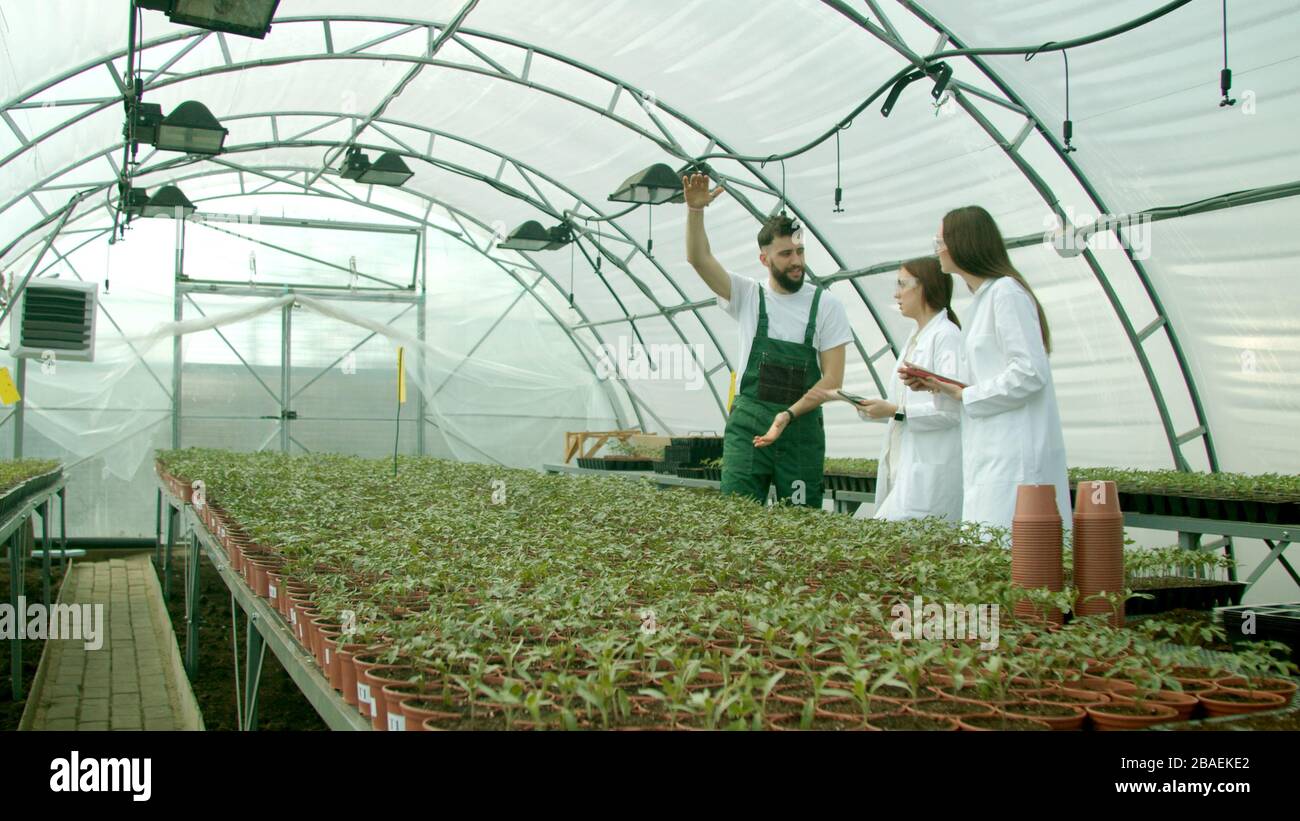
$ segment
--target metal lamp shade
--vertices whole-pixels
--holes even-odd
[[[181,191],[178,187],[169,185],[161,188],[144,205],[142,215],[146,217],[187,217],[193,214],[196,208]]]
[[[205,29],[231,33],[261,39],[269,32],[271,22],[280,0],[173,0],[168,15],[173,23],[193,26]]]
[[[215,155],[221,152],[228,132],[203,104],[188,100],[180,105],[162,120],[158,128],[156,145],[158,149],[184,152],[188,154],[200,154]]]
[[[356,178],[358,182],[369,184],[376,184],[392,186],[400,186],[412,177],[413,173],[398,154],[391,152],[386,152],[361,172]]]
[[[657,163],[629,177],[608,199],[612,201],[645,204],[660,204],[670,202],[682,202],[684,197],[681,179],[667,164]]]

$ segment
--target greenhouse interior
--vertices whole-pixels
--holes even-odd
[[[551,0],[388,0],[53,0],[0,3],[0,452],[1,456],[0,730],[645,730],[1144,731],[1168,746],[1184,731],[1299,730],[1300,556],[1287,552],[1300,526],[1300,206],[1300,9],[1293,0],[981,0]]]

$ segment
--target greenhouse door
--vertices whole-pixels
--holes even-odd
[[[418,228],[398,225],[210,214],[178,225],[174,320],[202,326],[174,340],[173,441],[174,445],[292,453],[337,452],[376,457],[394,453],[424,452],[423,397],[412,385],[408,404],[398,407],[396,349],[376,327],[424,339],[423,232]],[[286,294],[301,300],[285,303]]]
[[[403,453],[422,453],[423,396],[411,385],[407,404],[398,406],[396,351],[381,335],[354,324],[317,314],[294,303],[275,307],[245,319],[185,335],[177,375],[182,403],[173,421],[182,446],[216,447],[248,451],[278,450],[285,453],[337,452],[376,457],[391,454],[395,446]],[[423,310],[419,298],[372,300],[356,297],[333,307],[418,337]],[[229,293],[198,293],[181,289],[177,292],[179,319],[201,319],[252,309],[274,297],[250,297]]]

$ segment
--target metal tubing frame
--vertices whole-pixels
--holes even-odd
[[[247,636],[246,653],[256,649],[260,657],[263,649],[251,646],[260,642],[276,656],[290,677],[331,729],[364,731],[371,729],[370,722],[343,701],[318,670],[312,657],[292,636],[288,627],[266,600],[256,595],[230,566],[222,548],[207,530],[191,506],[181,504],[183,519],[181,525],[187,530],[193,542],[215,568],[224,585],[231,591],[238,606],[255,625],[250,629],[257,637]],[[248,721],[247,707],[256,705],[256,684],[251,689],[246,686],[244,696],[246,729],[252,729],[255,724]],[[181,503],[168,495],[170,503]]]
[[[10,580],[9,591],[11,607],[17,608],[19,597],[25,595],[25,574],[28,552],[24,543],[24,526],[34,513],[42,511],[44,544],[42,570],[43,598],[47,610],[49,606],[51,584],[50,571],[49,501],[54,495],[64,499],[65,479],[61,477],[56,484],[35,494],[1,524],[0,540],[7,547]],[[14,701],[22,700],[24,691],[22,677],[23,640],[16,631],[10,642],[10,662],[11,696]],[[25,614],[15,611],[15,619],[27,620]],[[66,532],[64,532],[64,544],[66,549]]]
[[[650,117],[665,137],[661,138],[630,121],[613,114],[612,108],[603,108],[562,91],[527,79],[527,69],[521,77],[501,69],[500,65],[488,60],[491,71],[472,66],[404,55],[366,54],[354,52],[339,54],[327,52],[217,66],[183,75],[174,76],[155,84],[154,89],[185,80],[228,71],[321,59],[377,59],[407,62],[475,73],[525,85],[534,90],[549,94],[608,118],[650,140],[667,152],[680,160],[687,161],[691,159],[657,117]],[[639,88],[612,75],[556,52],[540,48],[530,43],[481,31],[462,29],[462,33],[504,44],[527,52],[529,64],[533,53],[537,53],[585,72],[613,85],[619,91],[625,89],[641,96],[645,95]],[[430,28],[445,28],[446,24],[397,18],[349,15],[292,17],[276,21],[280,23],[323,22],[327,25],[332,21],[361,22],[373,22],[412,26],[424,25]],[[657,105],[687,127],[709,138],[711,144],[729,152],[728,145],[707,129],[664,102],[657,100]],[[844,268],[844,260],[818,229],[815,223],[809,220],[795,204],[786,200],[786,205],[806,226],[840,268]],[[888,328],[858,282],[852,282],[853,286],[863,301],[892,350],[897,354],[897,346]],[[764,188],[773,198],[781,199],[781,191],[752,163],[742,161],[741,165],[763,183]],[[883,396],[884,385],[855,332],[853,341]],[[113,98],[104,105],[78,116],[42,135],[41,140],[86,116],[95,113],[118,99]],[[766,214],[754,206],[740,192],[732,191],[737,200],[758,219],[766,218]],[[144,48],[150,48],[194,35],[171,35],[151,41]],[[63,77],[55,81],[41,86],[25,95],[23,100],[67,78]],[[363,48],[385,41],[408,30],[378,38],[357,48]],[[685,297],[676,282],[660,269],[669,284]],[[716,388],[710,383],[721,412],[725,418],[725,409],[716,393]],[[658,267],[653,257],[638,245],[638,251]],[[712,338],[712,329],[700,318],[701,325]],[[616,265],[621,262],[615,255],[605,254]],[[25,147],[0,162],[0,166],[22,151]],[[259,116],[287,115],[287,111]],[[809,271],[810,280],[817,281],[815,275]],[[725,359],[725,355],[714,339],[716,346]],[[412,126],[420,130],[429,130],[421,126]],[[625,266],[619,265],[631,277]],[[657,306],[657,300],[647,293]],[[610,221],[614,225],[618,227],[617,221]],[[599,209],[592,209],[599,216]],[[519,163],[512,159],[517,168]]]
[[[1212,473],[1219,470],[1210,424],[1205,415],[1197,387],[1171,320],[1144,266],[1134,255],[1118,224],[1111,226],[1157,316],[1165,320],[1162,324],[1176,359],[1199,426],[1203,431],[1200,435],[1205,451]],[[1143,345],[1144,341],[1138,339],[1126,310],[1113,290],[1103,269],[1089,250],[1084,256],[1121,322],[1142,367],[1168,439],[1176,468],[1185,471],[1191,469],[1181,449],[1185,443],[1173,429],[1163,390],[1155,376]],[[967,59],[1013,104],[1019,108],[1064,164],[1101,214],[1111,213],[1094,185],[1042,120],[980,56],[968,54]],[[965,110],[979,121],[1055,212],[1067,223],[1054,193],[1002,135],[998,134],[972,104],[959,94],[954,94]],[[966,48],[964,41],[936,18],[910,0],[900,0],[901,5],[959,49]],[[899,40],[891,43],[907,48]],[[833,6],[839,5],[829,0],[822,0]]]
[[[420,66],[427,64],[462,70],[468,70],[526,84],[543,92],[557,95],[574,103],[596,110],[595,106],[559,91],[532,83],[527,76],[533,52],[587,72],[612,84],[619,93],[624,89],[638,93],[635,87],[613,76],[573,59],[526,42],[486,32],[463,28],[454,36],[458,43],[469,46],[466,36],[476,37],[526,50],[527,58],[522,76],[510,72],[475,49],[470,50],[492,68],[490,72],[463,65],[396,55],[382,55],[383,59],[405,59]],[[435,28],[447,29],[447,24],[393,17],[350,15],[330,15],[305,17],[287,17],[276,22],[287,23],[319,22],[324,25],[328,44],[331,22],[366,22],[405,25],[405,29],[382,36],[362,45],[345,55],[338,55],[329,47],[325,53],[236,64],[227,61],[226,65],[215,67],[219,71],[239,69],[262,65],[276,65],[291,61],[301,62],[309,59],[366,58],[382,56],[359,54],[365,49],[424,25],[432,32]],[[1097,206],[1105,212],[1105,205],[1088,179],[1071,159],[1063,153],[1053,134],[1039,119],[978,56],[967,56],[969,60],[991,80],[1008,99],[1002,100],[958,81],[954,83],[954,88],[1024,114],[1050,144]],[[1176,355],[1184,381],[1200,424],[1192,431],[1203,431],[1192,438],[1202,438],[1213,471],[1218,469],[1210,427],[1206,421],[1195,384],[1176,336],[1157,294],[1140,262],[1125,247],[1126,252],[1158,315],[1165,318],[1163,325]],[[855,12],[845,11],[842,3],[824,0],[831,7],[839,9],[878,39],[915,61],[916,55],[912,55],[876,2],[869,2],[869,6],[881,22],[883,29]],[[0,111],[31,106],[23,101],[75,75],[101,65],[112,65],[111,61],[121,54],[114,54],[105,59],[91,61],[38,86],[0,107]],[[1140,359],[1147,359],[1140,345],[1147,338],[1135,339],[1127,314],[1114,295],[1100,266],[1093,259],[1088,261],[1120,317]],[[951,40],[956,47],[962,47],[961,42],[937,20],[911,2],[903,2],[903,6],[940,34],[940,41]],[[706,136],[725,151],[729,148],[708,131],[666,104],[658,103],[662,110],[673,115],[679,122]],[[631,123],[623,123],[671,153],[680,148],[657,118],[651,118],[668,139],[668,144]],[[29,147],[81,118],[77,116],[31,141],[18,134],[22,147],[0,162],[0,166]],[[1160,386],[1147,366],[1145,371],[1157,406],[1167,412]],[[896,354],[897,348],[857,282],[853,279],[854,285]],[[157,38],[144,47],[151,48],[198,35],[191,32]],[[1180,449],[1183,443],[1176,434],[1170,441],[1176,464],[1182,469],[1188,468]],[[205,70],[200,72],[168,78],[157,85],[162,85],[216,72]],[[991,134],[1014,160],[1019,141],[1013,147],[999,135]],[[769,192],[776,193],[776,189],[757,170],[747,166],[748,170],[765,183]],[[974,112],[973,106],[959,94],[954,94],[970,114]],[[833,248],[823,240],[823,247],[843,266]],[[1040,192],[1055,207],[1055,200],[1049,189]],[[814,224],[802,217],[814,235],[821,239]],[[864,360],[875,374],[872,358],[863,352]],[[101,106],[80,116],[87,116],[105,107]],[[600,112],[617,121],[611,111]],[[116,102],[118,98],[108,98],[104,105]],[[1114,232],[1123,239],[1117,225]],[[1025,170],[1023,162],[1017,162],[1017,166]],[[373,116],[372,123],[379,120],[378,116]],[[792,210],[798,215],[798,211],[791,203]],[[1166,424],[1166,432],[1169,437],[1170,428]],[[28,196],[37,187],[22,195]]]
[[[437,198],[417,192],[404,192],[418,197],[428,203],[424,218],[416,218],[407,213],[366,202],[335,186],[338,192],[313,187],[310,194],[347,202],[391,215],[418,222],[425,227],[446,233],[483,256],[523,288],[530,290],[514,267],[526,268],[543,274],[557,292],[563,292],[554,276],[536,264],[529,253],[521,254],[526,264],[507,263],[491,255],[464,235],[428,221],[428,216],[434,204],[461,219],[467,220],[489,234],[490,227],[471,215]],[[267,178],[274,182],[293,183],[287,179],[275,176],[271,171],[300,170],[293,168],[246,168],[224,161],[217,161],[223,168],[181,177],[178,181],[221,174],[250,174]],[[534,299],[564,331],[592,373],[597,373],[590,351],[579,341],[567,322],[561,319],[546,301],[534,292]],[[616,375],[612,379],[623,387],[639,425],[645,430],[644,412],[655,415],[640,399],[621,376]],[[213,283],[208,287],[190,279],[177,285],[178,293],[216,292],[219,285],[226,293],[243,293],[237,285]],[[403,297],[403,293],[374,290],[356,299],[398,301]],[[610,405],[619,426],[625,426],[621,405],[611,393],[609,397]],[[70,254],[96,240],[112,229],[104,228],[81,242]],[[235,193],[202,198],[200,202],[231,197],[242,197],[257,194]],[[315,293],[312,289],[293,286],[288,290]],[[72,222],[94,215],[96,210],[77,216]],[[600,334],[592,331],[598,345],[606,344]],[[613,390],[608,380],[601,381],[607,392]],[[335,299],[351,297],[340,294],[324,294]],[[258,295],[279,296],[281,290]],[[581,308],[575,308],[582,319],[586,318]],[[656,417],[657,421],[671,433],[670,428]],[[180,342],[178,337],[174,344],[178,349]]]

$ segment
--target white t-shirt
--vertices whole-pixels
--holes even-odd
[[[758,288],[762,286],[768,318],[768,337],[798,343],[803,342],[816,285],[807,281],[795,294],[783,294],[772,291],[766,280],[761,284],[752,279],[730,273],[731,300],[718,299],[718,306],[739,322],[739,347],[737,360],[736,393],[739,394],[758,323]],[[853,342],[853,334],[843,304],[827,290],[820,299],[813,342],[815,349],[821,352]]]

